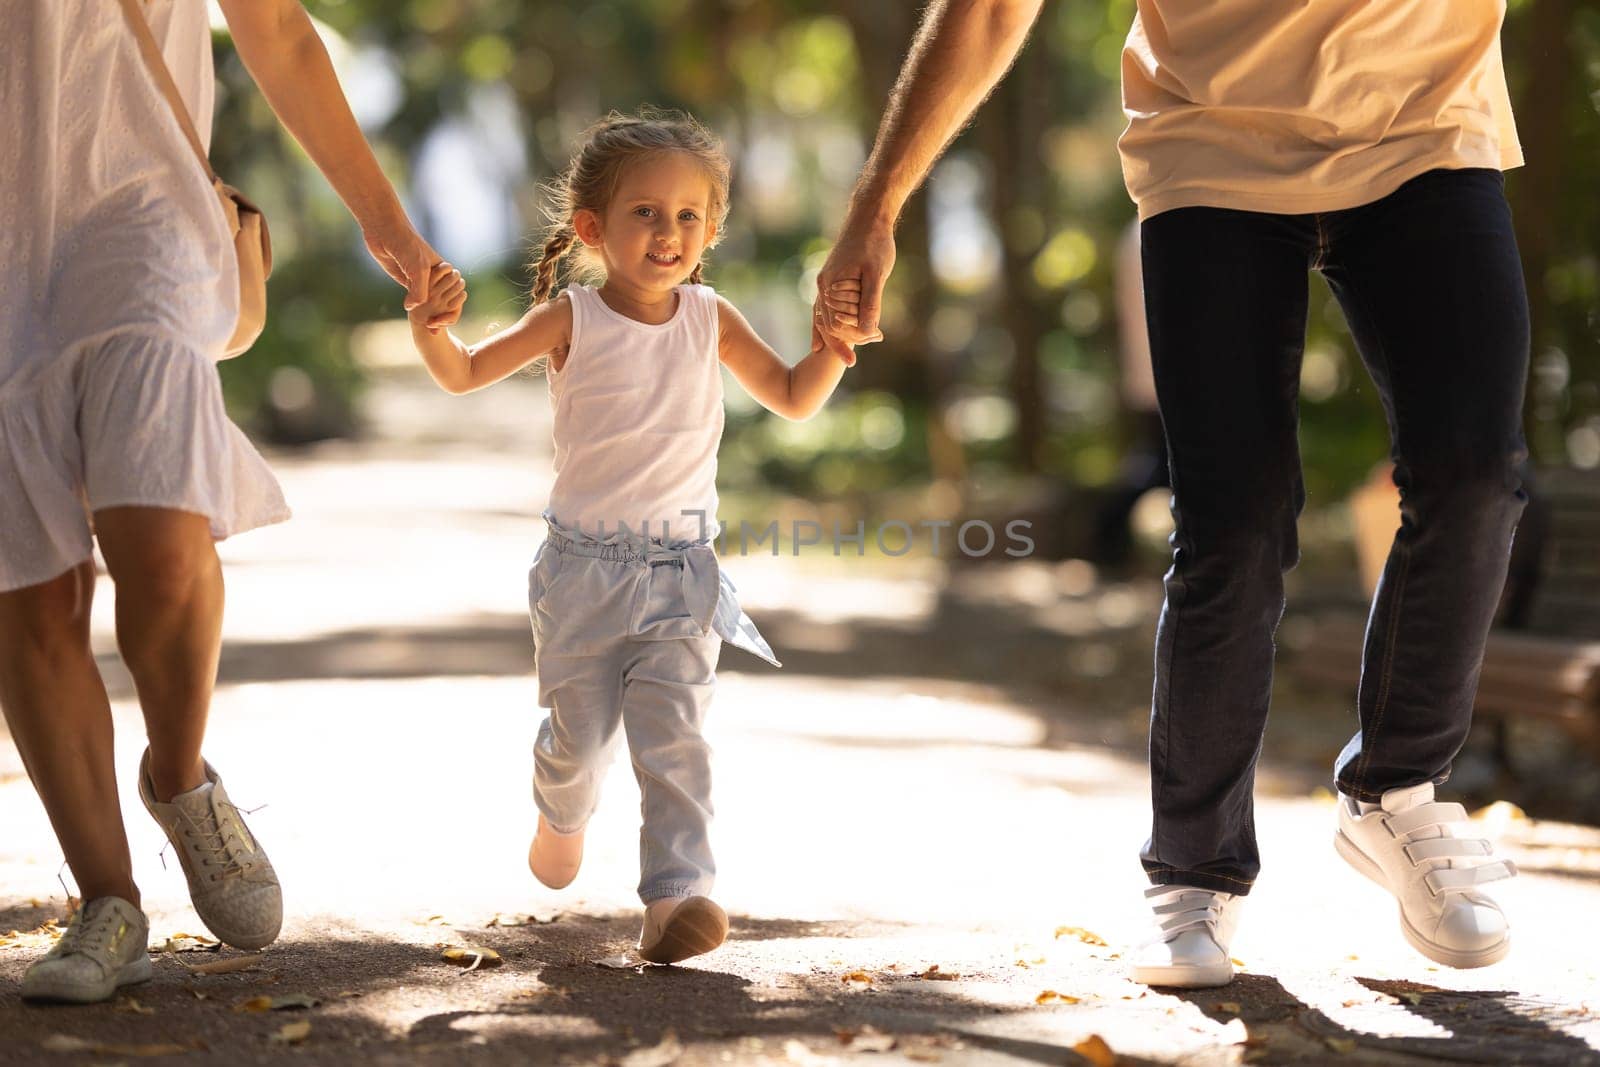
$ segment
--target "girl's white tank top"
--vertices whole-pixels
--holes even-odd
[[[661,541],[696,540],[715,535],[718,501],[715,480],[724,413],[718,339],[718,305],[713,288],[702,285],[678,285],[676,309],[671,319],[658,325],[635,321],[609,308],[592,286],[571,285],[565,291],[573,312],[570,345],[562,370],[547,373],[554,418],[555,479],[549,503],[551,516],[562,525],[600,538],[622,528]]]

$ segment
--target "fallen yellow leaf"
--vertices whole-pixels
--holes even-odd
[[[1055,938],[1059,939],[1068,936],[1074,937],[1087,944],[1101,946],[1106,946],[1107,942],[1097,934],[1083,928],[1074,926],[1062,926],[1055,929]]]
[[[255,955],[238,956],[196,965],[183,964],[192,975],[212,975],[237,972],[254,969],[259,965],[260,957]]]
[[[96,1042],[57,1033],[43,1040],[40,1045],[45,1051],[77,1053],[96,1055],[125,1056],[141,1058],[180,1055],[188,1052],[205,1050],[205,1043],[197,1041],[187,1045],[173,1044],[117,1044]]]
[[[270,1042],[285,1044],[298,1044],[306,1040],[311,1033],[312,1023],[308,1020],[301,1020],[284,1025],[279,1031],[269,1037]]]
[[[869,985],[873,983],[873,979],[871,975],[864,971],[858,970],[842,976],[841,980],[844,984],[851,985]]]
[[[1055,1003],[1076,1004],[1082,1002],[1080,997],[1062,994],[1054,990],[1045,990],[1036,995],[1035,1004]]]
[[[1087,1060],[1096,1067],[1115,1067],[1118,1057],[1105,1041],[1099,1035],[1091,1035],[1073,1046],[1072,1051]]]
[[[1527,816],[1524,810],[1515,804],[1500,799],[1470,814],[1470,818],[1476,821],[1483,821],[1505,823],[1516,821],[1527,821]]]
[[[442,954],[442,960],[463,967],[469,972],[481,968],[487,968],[499,966],[503,962],[499,954],[494,949],[478,946],[447,948]]]
[[[924,971],[918,974],[917,977],[932,981],[955,981],[961,978],[960,973],[948,972],[943,972],[938,964],[933,964]]]
[[[836,1028],[834,1032],[848,1052],[890,1052],[896,1047],[897,1041],[895,1037],[884,1033],[869,1025],[863,1025],[858,1031],[845,1028]]]
[[[234,1007],[233,1011],[248,1013],[303,1009],[310,1009],[318,1006],[320,1002],[315,998],[302,993],[274,997],[263,995],[255,996],[239,1002]]]
[[[517,927],[531,925],[544,925],[554,923],[560,918],[562,913],[556,912],[545,918],[536,914],[513,915],[497,914],[485,925],[489,928]]]
[[[221,948],[220,942],[200,935],[195,935],[183,932],[178,932],[171,935],[160,944],[150,947],[151,954],[186,952],[218,952]]]

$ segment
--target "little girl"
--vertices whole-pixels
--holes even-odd
[[[671,963],[717,948],[727,936],[727,915],[707,897],[715,872],[710,846],[710,751],[701,733],[723,640],[778,663],[740,606],[709,542],[717,533],[716,459],[724,422],[721,366],[767,409],[795,420],[810,418],[832,393],[854,353],[813,333],[813,351],[790,369],[730,304],[702,282],[702,256],[720,237],[728,206],[730,162],[717,139],[693,118],[668,112],[640,117],[613,115],[589,130],[569,168],[553,187],[555,222],[538,261],[532,307],[515,325],[470,348],[427,322],[451,315],[463,299],[460,275],[445,263],[436,268],[428,301],[410,312],[414,342],[439,386],[456,395],[488,386],[545,357],[554,416],[555,480],[545,517],[550,531],[529,574],[529,595],[541,705],[549,709],[535,745],[534,791],[539,817],[528,860],[537,879],[555,890],[570,884],[581,864],[583,839],[619,726],[625,733],[642,795],[640,899],[647,905],[637,952],[648,962]],[[591,285],[573,284],[552,299],[557,267],[572,249]],[[830,293],[829,306],[848,318],[858,312],[860,285],[852,280]]]

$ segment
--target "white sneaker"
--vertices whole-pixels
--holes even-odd
[[[1480,967],[1500,961],[1510,949],[1509,925],[1498,904],[1478,887],[1516,875],[1511,861],[1493,859],[1489,841],[1459,834],[1468,818],[1461,804],[1435,802],[1433,783],[1385,792],[1380,806],[1362,805],[1354,798],[1340,795],[1336,849],[1354,868],[1390,892],[1399,903],[1402,932],[1415,949],[1434,962],[1458,968]]]
[[[724,910],[704,895],[656,900],[647,905],[637,955],[648,962],[662,964],[674,963],[715,949],[725,942],[729,924]]]
[[[1229,949],[1244,898],[1230,893],[1180,885],[1164,885],[1147,888],[1145,895],[1151,902],[1159,929],[1157,938],[1141,947],[1131,967],[1132,980],[1152,986],[1199,988],[1226,985],[1235,975]]]
[[[144,805],[165,831],[186,874],[192,903],[201,920],[222,941],[239,949],[261,949],[276,939],[282,924],[282,902],[280,884],[266,855],[246,827],[242,816],[230,801],[219,776],[208,762],[204,764],[208,782],[165,803],[156,800],[148,768],[148,749],[140,764],[139,789]]]
[[[88,901],[73,916],[61,938],[42,959],[27,968],[20,987],[23,1000],[74,1003],[91,1003],[109,1000],[119,987],[151,979],[152,966],[148,953],[148,921],[140,909],[122,898],[107,896]]]

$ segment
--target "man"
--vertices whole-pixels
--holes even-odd
[[[1134,978],[1156,985],[1208,986],[1230,981],[1229,940],[1259,866],[1253,823],[1253,777],[1266,719],[1284,572],[1298,560],[1295,523],[1304,499],[1296,440],[1297,394],[1310,269],[1320,270],[1338,297],[1389,418],[1403,518],[1371,609],[1359,693],[1360,730],[1338,759],[1338,852],[1399,900],[1403,935],[1430,960],[1462,968],[1494,963],[1510,949],[1507,920],[1481,886],[1515,873],[1464,831],[1462,808],[1433,799],[1468,731],[1479,665],[1524,497],[1516,470],[1525,453],[1519,420],[1529,347],[1525,290],[1499,171],[1521,164],[1498,47],[1504,0],[1400,0],[1382,5],[1359,0],[1140,0],[1121,61],[1127,128],[1119,142],[1127,188],[1139,207],[1148,331],[1174,486],[1174,550],[1157,637],[1151,741],[1153,829],[1141,855],[1162,936],[1134,961]],[[943,149],[1009,67],[1039,11],[1040,0],[942,0],[931,6],[903,68],[835,248],[819,277],[818,324],[848,343],[877,341],[881,291],[894,262],[893,221]],[[835,287],[861,290],[859,318],[828,297]]]

